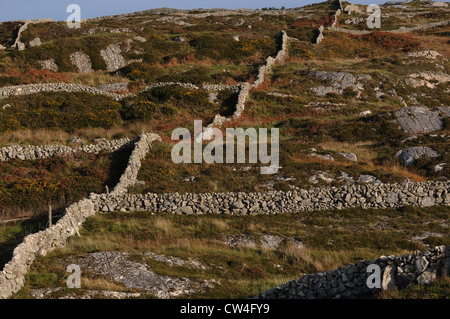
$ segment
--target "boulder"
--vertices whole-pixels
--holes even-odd
[[[75,65],[80,73],[88,73],[93,71],[92,68],[92,64],[90,59],[88,55],[80,51],[73,53],[70,56],[71,61],[73,65]]]
[[[127,64],[124,58],[121,54],[121,49],[119,45],[117,44],[110,44],[105,50],[101,50],[100,53],[107,65],[107,71],[112,72],[116,71],[121,68],[125,66]]]
[[[354,4],[350,4],[346,6],[344,10],[346,13],[350,15],[354,13],[362,13],[358,6]]]
[[[338,154],[351,161],[357,162],[357,156],[353,153],[338,153]]]
[[[49,59],[47,60],[42,60],[37,62],[41,65],[42,70],[43,69],[47,69],[55,73],[59,71],[59,68],[57,64],[56,64],[54,59]]]
[[[436,152],[436,151],[429,147],[421,146],[415,146],[417,147],[413,147],[402,150],[396,153],[395,156],[396,157],[404,161],[407,167],[413,164],[415,160],[419,159],[425,156],[431,157],[432,158],[440,156],[440,154]]]
[[[39,46],[41,45],[41,41],[39,37],[38,37],[34,39],[29,42],[28,41],[27,47],[34,47]]]

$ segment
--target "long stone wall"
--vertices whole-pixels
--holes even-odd
[[[6,147],[0,148],[0,162],[7,161],[13,159],[28,160],[43,159],[55,156],[69,156],[80,152],[97,154],[101,152],[113,152],[123,148],[133,147],[134,141],[128,138],[116,140],[102,140],[96,144],[84,145],[76,147],[72,147],[63,145],[55,145],[33,146],[35,145],[26,146],[14,145]]]
[[[127,98],[136,96],[136,94],[129,93],[125,94],[111,93],[91,86],[69,83],[39,83],[35,84],[8,86],[0,88],[0,99],[5,99],[14,96],[20,96],[34,94],[41,92],[61,92],[72,93],[83,92],[96,95],[100,95],[109,97],[116,101],[119,101]],[[220,91],[224,90],[239,91],[239,85],[204,84],[199,86],[189,83],[169,82],[159,82],[161,83],[150,84],[140,91],[142,93],[158,87],[173,86],[177,86],[189,89],[197,90],[201,89],[209,91]]]
[[[25,276],[37,255],[45,255],[50,251],[64,246],[68,238],[77,233],[85,219],[95,214],[94,206],[92,201],[88,199],[85,199],[72,205],[66,209],[65,216],[60,219],[55,225],[43,231],[26,236],[24,241],[14,249],[11,261],[6,264],[0,274],[0,299],[8,298],[22,288],[25,282]]]
[[[412,32],[420,30],[432,28],[444,26],[450,24],[450,20],[446,20],[446,21],[431,23],[408,28],[404,27],[394,30],[390,30],[384,31],[382,32],[395,33],[405,33]],[[330,31],[345,33],[353,35],[363,35],[372,33],[372,31],[360,30],[353,30],[334,26],[326,28]]]
[[[269,56],[267,59],[265,64],[259,68],[256,79],[252,85],[253,88],[256,88],[260,86],[265,80],[265,75],[269,73],[271,70],[274,64],[281,61],[286,57],[287,53],[287,49],[288,37],[285,31],[282,31],[279,36],[280,40],[280,46],[278,51],[275,57],[273,57]]]
[[[109,97],[117,101],[121,100],[127,97],[132,96],[132,94],[118,94],[106,92],[90,86],[78,84],[68,83],[37,83],[39,84],[34,84],[4,87],[0,88],[0,99],[4,99],[13,96],[20,96],[34,94],[42,92],[66,92],[70,93],[83,92],[92,94],[97,95],[101,95]]]
[[[237,90],[238,94],[236,103],[235,110],[232,116],[228,118],[220,115],[216,115],[212,122],[203,130],[203,135],[207,140],[210,135],[211,136],[213,127],[218,127],[222,126],[225,122],[229,122],[233,119],[239,119],[244,111],[245,109],[245,103],[250,94],[250,89],[259,87],[265,80],[266,73],[269,73],[274,64],[283,60],[287,56],[288,52],[287,46],[289,37],[287,35],[285,31],[281,31],[278,37],[280,42],[278,51],[275,57],[269,56],[264,64],[259,68],[257,73],[256,80],[251,84],[247,83],[243,83],[237,86]],[[199,138],[200,136],[196,137]]]
[[[349,186],[322,188],[314,188],[306,190],[284,192],[280,191],[272,191],[261,193],[210,193],[196,194],[192,193],[182,194],[125,194],[115,197],[108,197],[104,195],[100,195],[95,202],[96,208],[104,212],[125,211],[146,211],[162,213],[183,214],[226,214],[245,215],[291,213],[302,211],[331,210],[357,207],[366,208],[396,208],[408,206],[428,207],[438,205],[450,205],[450,182],[430,182],[395,184],[375,184],[361,185],[357,184]]]
[[[411,285],[417,284],[422,285],[431,283],[439,277],[450,275],[450,246],[439,246],[423,253],[419,251],[406,256],[383,256],[375,260],[366,260],[327,272],[306,275],[297,280],[291,281],[261,293],[254,299],[341,299],[354,298],[373,295],[382,291],[389,291],[395,288],[401,290]],[[369,278],[373,273],[373,269],[369,268],[375,265],[381,269],[379,279],[381,284],[380,288],[369,288],[366,281],[372,282],[373,277]]]
[[[138,142],[136,142],[135,147],[129,159],[127,166],[118,183],[113,190],[110,195],[112,196],[116,196],[127,192],[127,188],[135,184],[137,180],[137,175],[139,170],[141,166],[141,162],[149,151],[151,143],[155,141],[161,141],[161,137],[156,134],[142,134]]]
[[[98,195],[92,193],[89,198],[80,201],[72,205],[67,208],[63,217],[54,225],[40,232],[26,236],[21,244],[14,249],[11,261],[6,264],[0,274],[0,299],[5,299],[10,297],[21,289],[25,282],[25,276],[37,255],[45,256],[49,252],[55,249],[64,247],[68,238],[78,233],[80,228],[85,220],[89,217],[94,215],[96,211],[94,203]],[[148,151],[151,143],[161,138],[156,134],[142,134],[141,138],[136,142],[134,151],[130,157],[128,164],[119,182],[110,195],[115,196],[126,192],[126,188],[134,183],[142,160]]]

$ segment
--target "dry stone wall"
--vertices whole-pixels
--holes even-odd
[[[16,49],[21,51],[25,49],[26,47],[25,43],[21,43],[21,37],[22,33],[26,31],[28,28],[30,24],[35,23],[33,24],[42,23],[53,22],[53,20],[51,19],[37,19],[35,20],[24,20],[23,23],[18,30],[17,35],[17,36],[12,47],[16,48]],[[37,45],[40,45],[40,41],[39,39],[39,44]],[[30,45],[33,46],[35,45]]]
[[[287,54],[287,47],[288,37],[285,31],[282,31],[279,36],[280,40],[280,47],[278,51],[276,56],[274,57],[269,56],[267,59],[265,64],[259,68],[256,79],[252,85],[253,88],[256,88],[260,86],[265,80],[265,75],[269,73],[275,63],[282,61],[286,56]]]
[[[434,28],[444,26],[450,24],[450,20],[446,20],[446,21],[431,23],[413,27],[408,28],[404,27],[402,27],[396,30],[388,30],[384,32],[395,33],[405,33],[412,32],[425,29]],[[340,32],[355,35],[363,35],[371,33],[371,31],[361,30],[354,30],[342,28],[340,27],[332,26],[327,28],[330,31]]]
[[[13,256],[10,262],[8,262],[0,273],[0,299],[8,298],[22,288],[25,282],[25,275],[29,269],[37,255],[45,255],[52,250],[65,246],[67,239],[77,233],[85,219],[95,214],[94,206],[92,201],[87,198],[68,207],[64,216],[53,226],[43,231],[25,237],[24,241],[14,249]]]
[[[196,194],[192,193],[182,194],[156,194],[152,193],[135,195],[122,193],[122,196],[110,197],[100,194],[95,201],[96,208],[103,212],[128,211],[146,211],[160,213],[183,214],[220,214],[251,215],[264,214],[269,215],[283,213],[295,213],[301,211],[332,210],[356,207],[365,208],[397,208],[407,206],[426,207],[444,205],[450,205],[450,194],[449,190],[450,182],[431,182],[392,184],[371,184],[361,185],[357,184],[339,187],[319,188],[313,188],[309,190],[304,190],[284,192],[280,191],[272,191],[261,193],[210,193]]]
[[[137,180],[137,175],[139,170],[141,166],[141,162],[149,151],[150,147],[150,144],[157,140],[161,141],[161,137],[156,134],[142,134],[138,142],[136,142],[135,147],[131,155],[127,166],[118,183],[113,190],[110,195],[115,196],[126,193],[128,187],[135,184]]]
[[[68,156],[73,155],[78,152],[91,153],[97,154],[101,152],[113,152],[123,148],[132,147],[135,141],[128,138],[123,139],[115,140],[107,140],[101,141],[96,144],[84,145],[77,147],[73,147],[62,145],[27,146],[14,145],[6,147],[0,148],[0,161],[7,161],[13,159],[28,160],[43,159],[55,156]]]
[[[366,260],[330,271],[314,274],[310,274],[261,293],[254,299],[341,299],[354,298],[373,295],[381,291],[388,291],[396,288],[400,290],[415,284],[421,285],[430,283],[440,276],[450,276],[450,246],[439,246],[423,253],[419,251],[406,256],[382,256],[376,260]],[[367,284],[369,276],[374,272],[370,269],[368,270],[369,265],[378,265],[381,271],[380,276],[381,287],[371,289]]]
[[[0,99],[5,99],[14,96],[20,96],[34,94],[41,92],[66,92],[68,93],[83,92],[96,95],[101,95],[109,97],[116,101],[119,101],[127,98],[136,96],[136,94],[129,93],[125,94],[110,93],[103,89],[85,85],[69,83],[39,83],[35,84],[1,87],[0,89]],[[159,82],[147,86],[140,92],[145,92],[157,87],[172,86],[177,86],[189,89],[199,90],[201,89],[209,91],[214,91],[231,90],[237,92],[239,91],[239,85],[222,85],[204,84],[200,87],[190,83],[170,82]],[[47,62],[51,60],[41,61],[43,62]]]
[[[85,220],[96,213],[94,202],[96,201],[98,195],[92,194],[88,199],[84,199],[70,206],[66,209],[65,214],[56,224],[40,232],[26,236],[21,244],[14,249],[11,261],[6,264],[0,274],[0,299],[10,298],[15,293],[19,291],[25,283],[25,276],[37,255],[45,256],[49,252],[55,249],[64,247],[68,238],[78,233],[80,228]],[[143,134],[135,145],[135,149],[130,157],[127,167],[119,182],[111,194],[111,196],[126,193],[126,188],[135,182],[140,165],[140,161],[144,158],[152,142],[161,139],[157,134]]]
[[[259,87],[265,80],[266,73],[269,73],[274,64],[283,60],[287,56],[288,52],[287,44],[289,39],[285,31],[281,31],[279,35],[279,49],[275,57],[269,56],[266,61],[264,65],[259,68],[257,74],[256,79],[253,84],[243,83],[230,89],[238,88],[237,89],[238,94],[234,114],[229,118],[220,115],[216,115],[212,123],[209,124],[203,131],[203,135],[205,139],[209,139],[212,134],[213,127],[218,127],[222,126],[225,122],[229,122],[233,119],[239,119],[244,111],[245,109],[245,103],[250,94],[250,89]],[[199,139],[200,135],[195,138]],[[225,89],[228,87],[224,87]]]
[[[67,93],[83,92],[97,95],[101,95],[109,97],[117,101],[124,99],[124,98],[132,96],[132,94],[117,94],[113,93],[105,92],[94,87],[79,84],[67,83],[40,83],[36,84],[23,85],[15,86],[11,86],[0,88],[0,99],[4,99],[13,96],[20,96],[39,93],[42,92],[69,92]]]

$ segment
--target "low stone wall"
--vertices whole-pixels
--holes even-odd
[[[382,291],[388,291],[396,288],[400,290],[415,284],[429,284],[441,276],[450,276],[450,246],[439,246],[423,253],[418,251],[406,256],[383,256],[376,260],[366,260],[337,269],[321,273],[307,275],[261,293],[254,299],[330,299],[353,298],[373,295]],[[381,268],[380,277],[381,287],[370,289],[367,284],[368,278],[373,274],[373,270],[367,271],[369,265],[376,265]]]
[[[160,213],[185,214],[224,214],[247,215],[289,213],[295,213],[301,211],[332,210],[356,207],[367,208],[396,208],[406,206],[428,207],[438,205],[450,205],[450,182],[430,182],[395,184],[374,184],[362,185],[356,184],[349,186],[322,188],[313,188],[309,190],[291,191],[287,192],[277,191],[272,191],[261,193],[211,193],[195,194],[191,193],[183,194],[156,194],[152,193],[135,195],[127,194],[115,197],[109,197],[101,194],[95,201],[96,208],[104,212],[125,211],[146,211]]]
[[[118,101],[133,95],[131,94],[118,94],[106,92],[90,86],[78,84],[66,83],[37,83],[39,84],[34,84],[4,87],[0,88],[0,99],[4,99],[13,96],[20,96],[39,93],[42,92],[66,92],[70,93],[83,92],[97,95],[101,95],[109,97],[116,101]]]
[[[438,27],[445,26],[450,24],[450,20],[445,21],[426,24],[408,28],[400,28],[397,30],[388,31],[386,32],[397,33],[403,33],[412,32],[420,30]]]
[[[20,96],[34,94],[41,92],[65,92],[70,93],[83,92],[97,95],[101,95],[109,97],[116,101],[119,101],[127,98],[136,96],[136,94],[129,93],[125,94],[111,93],[95,87],[85,85],[69,83],[40,83],[36,84],[9,86],[0,88],[0,99],[5,99],[12,96]],[[197,90],[202,89],[209,91],[216,91],[229,90],[237,92],[239,89],[239,85],[204,84],[200,87],[190,83],[168,82],[161,82],[146,86],[141,92],[145,92],[157,87],[174,86],[179,86],[184,88]]]
[[[69,156],[80,152],[97,154],[101,152],[113,152],[123,148],[132,147],[135,141],[128,138],[116,140],[109,140],[101,141],[96,144],[84,145],[77,147],[73,147],[62,145],[26,146],[14,145],[6,147],[0,148],[0,161],[7,161],[13,159],[28,160],[43,159],[55,156]]]
[[[21,42],[21,37],[22,33],[26,31],[28,29],[29,25],[33,23],[33,24],[42,23],[53,22],[53,20],[51,19],[38,19],[34,20],[23,20],[23,25],[20,26],[17,32],[17,36],[12,47],[16,48],[18,50],[24,50],[26,46],[25,44]]]
[[[138,142],[136,142],[135,147],[131,155],[127,166],[118,183],[113,190],[110,195],[115,196],[126,193],[128,187],[135,184],[137,180],[137,175],[139,170],[141,166],[141,162],[147,154],[150,148],[151,143],[158,140],[161,141],[161,137],[156,134],[142,134]]]
[[[431,23],[413,27],[408,28],[402,27],[396,30],[390,30],[384,31],[382,32],[395,33],[405,33],[412,32],[420,30],[432,28],[444,26],[450,24],[450,20],[446,20],[446,21]],[[363,35],[367,34],[372,33],[372,31],[360,30],[354,30],[337,27],[333,26],[326,28],[330,31],[340,32],[355,35]]]
[[[288,37],[285,31],[282,31],[279,36],[280,40],[280,47],[278,51],[276,56],[274,57],[269,56],[267,59],[265,64],[259,68],[256,79],[252,85],[253,88],[256,88],[260,86],[265,80],[265,75],[269,73],[275,63],[280,61],[284,59],[286,57],[287,53],[287,47]]]
[[[324,38],[323,32],[324,30],[324,26],[320,26],[317,32],[318,32],[318,35],[315,41],[315,44],[320,44]]]
[[[279,49],[275,57],[268,56],[265,64],[261,66],[258,70],[256,79],[253,84],[243,83],[234,87],[220,86],[221,88],[228,89],[236,89],[238,95],[235,110],[232,116],[228,118],[220,115],[216,115],[212,122],[203,130],[203,135],[206,138],[212,136],[212,131],[213,127],[219,127],[233,119],[239,119],[244,111],[245,109],[245,103],[250,94],[251,88],[258,88],[265,80],[265,76],[271,69],[275,63],[284,59],[288,52],[287,46],[289,38],[284,30],[279,35],[280,40]],[[200,133],[196,138],[196,139],[200,139]]]
[[[21,289],[25,282],[25,276],[37,255],[45,255],[49,252],[55,249],[64,247],[68,238],[78,233],[79,230],[86,218],[94,215],[96,211],[94,203],[97,199],[98,195],[92,194],[88,199],[84,199],[70,206],[66,209],[65,214],[55,225],[43,231],[26,236],[21,244],[14,249],[11,261],[6,264],[0,274],[0,299],[5,299],[10,297]],[[137,173],[141,164],[141,161],[147,153],[152,142],[161,138],[156,134],[142,134],[141,138],[136,142],[134,151],[130,157],[128,165],[119,182],[110,195],[115,196],[125,193],[128,186],[132,185],[136,181]]]
[[[50,251],[65,246],[67,239],[77,233],[85,219],[95,214],[94,206],[92,201],[88,199],[83,200],[68,207],[64,216],[53,226],[43,231],[26,236],[23,242],[14,249],[13,256],[10,262],[8,262],[0,273],[0,299],[8,298],[22,288],[25,282],[25,276],[37,255],[45,255]]]

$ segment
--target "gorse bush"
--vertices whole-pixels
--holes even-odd
[[[55,157],[33,161],[26,161],[14,160],[2,163],[0,167],[2,178],[0,182],[0,213],[8,212],[12,208],[32,211],[36,213],[46,210],[48,204],[52,202],[54,208],[68,205],[94,192],[100,193],[104,191],[104,186],[117,176],[122,167],[113,167],[112,164],[120,166],[121,160],[113,162],[111,157],[120,155],[106,154],[108,155],[79,154],[74,156],[62,157]],[[129,155],[121,151],[120,154]]]
[[[96,96],[91,94],[79,93],[39,93],[18,98],[13,96],[6,101],[13,106],[5,110],[0,110],[0,132],[14,131],[20,129],[29,129],[46,128],[61,129],[69,132],[76,129],[92,127],[99,127],[108,128],[122,122],[120,111],[122,107],[120,103],[112,101],[108,97]]]
[[[129,120],[149,120],[154,117],[155,112],[157,109],[157,105],[153,102],[146,100],[139,99],[133,103],[128,107],[124,109],[123,114],[124,119]]]
[[[146,62],[135,62],[123,68],[122,71],[123,75],[127,77],[131,80],[134,81],[138,80],[142,80],[148,83],[154,82],[163,74],[163,70],[156,66],[150,64]]]

